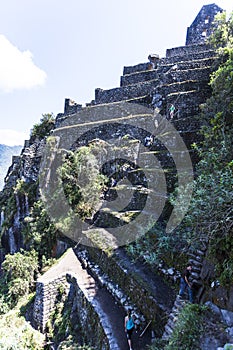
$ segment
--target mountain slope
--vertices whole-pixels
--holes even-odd
[[[1,144],[0,145],[0,191],[3,187],[4,183],[4,177],[6,176],[8,169],[11,164],[13,155],[19,155],[21,151],[22,147],[23,146],[9,146]]]

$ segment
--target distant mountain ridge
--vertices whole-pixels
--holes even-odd
[[[21,151],[23,146],[9,146],[1,144],[0,145],[0,189],[1,191],[4,185],[4,179],[7,173],[8,169],[12,162],[12,156],[17,155],[19,155]]]

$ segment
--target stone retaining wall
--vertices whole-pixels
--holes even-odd
[[[94,300],[89,300],[83,291],[79,286],[75,277],[71,274],[67,274],[67,280],[70,285],[70,289],[72,293],[72,301],[71,322],[77,322],[77,319],[81,327],[82,338],[84,343],[94,347],[95,349],[108,350],[118,350],[113,345],[111,339],[111,331],[107,326],[107,324],[103,324],[103,320],[101,320],[101,310],[98,310]]]
[[[71,323],[78,322],[80,325],[80,336],[87,344],[92,345],[102,350],[115,349],[109,346],[109,339],[111,342],[111,335],[108,327],[102,324],[99,317],[99,310],[95,310],[95,303],[87,297],[78,284],[76,278],[72,274],[68,273],[69,274],[64,274],[48,282],[37,282],[36,287],[36,296],[34,304],[33,317],[35,327],[43,333],[46,332],[46,325],[52,312],[55,307],[57,298],[61,290],[66,294],[72,304],[71,319]],[[73,323],[73,327],[78,326]]]
[[[210,49],[210,46],[205,44],[199,44],[195,45],[183,46],[167,49],[166,52],[166,57],[168,58],[176,56],[181,56],[189,54],[193,54],[198,53],[202,51],[206,51]]]
[[[126,86],[131,84],[135,84],[140,82],[144,82],[157,79],[158,78],[158,74],[157,70],[146,70],[148,71],[138,72],[121,76],[121,81],[120,86]]]
[[[33,317],[36,327],[42,332],[44,332],[46,328],[46,324],[55,305],[57,297],[59,293],[59,289],[62,285],[66,287],[66,293],[69,289],[67,284],[66,275],[61,275],[53,280],[47,282],[42,282],[38,281],[36,284],[36,296],[34,304]]]
[[[97,89],[95,91],[95,100],[96,104],[102,104],[115,102],[129,99],[142,96],[146,94],[149,94],[153,89],[155,87],[159,84],[157,79],[148,82],[144,82],[132,85],[115,88],[107,90]]]
[[[133,66],[125,66],[123,70],[123,75],[130,74],[143,71],[147,70],[148,63],[140,63],[142,64],[138,64]]]

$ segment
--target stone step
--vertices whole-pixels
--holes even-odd
[[[165,328],[165,334],[167,334],[167,336],[171,336],[171,335],[173,332],[173,328],[172,328],[168,325],[166,325]]]
[[[134,84],[132,85],[120,87],[115,88],[106,90],[100,89],[96,89],[95,92],[95,103],[98,104],[107,104],[120,101],[127,100],[143,96],[147,94],[150,94],[153,89],[155,89],[158,84],[158,80],[157,79],[147,82]]]
[[[188,252],[188,256],[193,259],[199,262],[202,262],[203,260],[203,256],[199,256],[195,254],[190,252],[189,254]]]
[[[190,91],[198,91],[200,85],[199,81],[195,80],[184,80],[186,81],[177,82],[179,81],[172,82],[168,84],[163,84],[159,86],[158,86],[157,90],[161,95],[167,97],[165,98],[169,98],[169,95],[172,94],[186,93]]]
[[[212,70],[210,67],[205,67],[203,68],[198,68],[182,70],[176,69],[178,70],[171,70],[164,74],[160,76],[161,81],[165,84],[167,84],[177,82],[181,82],[191,80],[197,80],[200,85],[200,82],[204,81],[208,82],[209,81],[209,77]]]
[[[175,63],[163,63],[159,64],[157,68],[158,74],[163,73],[165,73],[170,70],[174,70],[176,69],[181,70],[185,70],[199,68],[211,67],[213,63],[217,57],[215,55],[214,57],[210,57],[193,60],[181,61]]]
[[[160,59],[159,64],[162,65],[173,64],[181,62],[185,62],[189,61],[198,60],[209,58],[216,57],[216,52],[213,50],[205,50],[207,51],[202,51],[194,53],[189,54],[185,54],[185,52],[181,57],[180,55],[176,56],[169,57],[163,58]]]
[[[192,271],[198,273],[199,275],[201,271],[201,267],[192,266]]]
[[[193,259],[190,259],[189,262],[190,264],[196,266],[196,267],[200,267],[201,268],[202,267],[202,263]]]
[[[196,253],[200,256],[204,257],[205,255],[205,251],[200,250],[196,250]]]
[[[166,325],[167,326],[171,328],[172,329],[174,329],[175,324],[171,318],[170,320],[170,316]]]
[[[158,67],[163,65],[170,64],[171,64],[175,62],[179,62],[192,61],[211,58],[215,56],[216,56],[216,52],[206,45],[201,44],[201,45],[182,46],[180,47],[168,49],[166,53],[166,57],[161,58],[158,62]],[[147,70],[149,61],[132,66],[125,66],[123,69],[123,75],[127,75],[145,71]]]
[[[187,45],[173,48],[169,49],[166,50],[166,58],[175,57],[187,55],[191,55],[191,56],[196,53],[205,52],[207,52],[212,49],[211,48],[209,45],[205,44],[198,44],[194,45]]]
[[[202,286],[203,284],[201,278],[200,280],[196,279],[194,279],[193,278],[192,283],[199,286]]]
[[[177,312],[181,309],[183,308],[186,303],[186,300],[180,299],[182,298],[177,298],[174,304],[174,306],[177,310]]]
[[[172,316],[173,314],[172,318],[176,320],[177,320],[180,310],[181,309],[177,309],[175,306],[172,310]],[[170,319],[170,314],[169,317]]]
[[[132,66],[125,66],[123,69],[123,75],[125,75],[139,72],[146,71],[148,66],[148,62],[144,63],[142,63]]]
[[[138,83],[147,81],[154,80],[158,78],[158,72],[155,68],[154,70],[145,70],[147,71],[133,73],[121,76],[120,86],[122,87]]]
[[[172,121],[177,129],[181,131],[188,132],[193,131],[193,128],[189,126],[188,121],[193,118],[197,121],[199,120],[194,117],[200,112],[200,105],[206,101],[206,97],[210,95],[207,88],[205,95],[202,91],[202,93],[195,89],[193,90],[189,90],[185,92],[180,91],[173,93],[167,95],[167,103],[165,107],[166,108],[165,112],[168,119],[170,119],[169,110],[172,103],[176,107],[174,117]],[[169,88],[174,90],[175,87],[171,87]],[[195,99],[195,105],[193,102]],[[197,126],[199,130],[199,128],[198,123]]]
[[[184,118],[183,116],[185,112],[186,114],[191,110],[193,111],[193,109],[192,109],[187,110],[188,106],[189,105],[185,106],[185,110],[183,107],[179,107],[176,105],[178,109],[176,115],[176,111],[172,122],[173,124],[177,131],[178,130],[180,132],[195,132],[195,131],[200,129],[201,124],[200,123],[199,117],[194,115],[189,117],[188,116]],[[169,120],[169,116],[168,114],[168,118]]]
[[[196,280],[199,280],[200,278],[200,274],[192,271],[191,273],[191,277]]]
[[[193,266],[195,266],[197,268],[201,269],[203,264],[202,261],[198,261],[195,259],[189,259],[189,263]]]
[[[169,319],[174,323],[178,320],[178,313],[172,313],[169,315]]]
[[[172,70],[161,74],[159,82],[157,78],[158,76],[157,70],[151,70],[138,72],[132,71],[129,73],[123,75],[121,83],[121,87],[106,90],[100,89],[95,89],[95,104],[109,103],[114,102],[136,98],[150,93],[157,87],[159,83],[167,84],[178,83],[180,84],[188,81],[197,80],[197,85],[199,86],[201,81],[209,82],[209,75],[211,71],[211,67],[200,67],[198,68],[178,70]],[[185,88],[184,91],[188,91]],[[168,92],[171,93],[172,91]]]
[[[160,80],[165,82],[170,82],[175,79],[179,80],[177,81],[196,79],[205,80],[209,78],[209,75],[212,70],[211,66],[213,63],[215,58],[205,58],[200,60],[180,62],[176,64],[165,64],[159,65],[157,69],[138,72],[135,72],[121,76],[121,80],[120,85],[121,87],[152,80],[156,79],[159,77],[162,79]]]

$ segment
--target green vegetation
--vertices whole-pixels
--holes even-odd
[[[47,260],[48,260],[52,257],[53,249],[56,243],[57,234],[57,230],[54,225],[51,221],[43,204],[42,200],[37,200],[34,204],[31,210],[30,216],[26,217],[24,220],[24,226],[22,230],[23,235],[26,246],[30,249],[34,249],[38,252],[40,266],[43,267]]]
[[[148,346],[148,350],[196,350],[201,349],[200,344],[200,339],[203,334],[205,330],[204,324],[206,315],[207,307],[205,306],[200,306],[196,304],[187,304],[180,313],[173,332],[171,336],[168,341],[166,340],[158,339],[150,346]]]
[[[74,152],[69,152],[65,158],[64,162],[59,171],[63,184],[64,191],[68,202],[75,214],[79,216],[83,220],[89,217],[91,217],[100,201],[101,196],[107,184],[107,178],[99,172],[99,163],[96,154],[98,154],[98,145],[92,145],[88,147],[82,147]]]
[[[23,196],[27,196],[28,200],[28,204],[30,208],[34,203],[36,201],[38,188],[38,182],[30,183],[32,182],[25,182],[24,180],[20,179],[18,179],[14,188],[14,194],[19,196],[19,197]]]
[[[67,306],[65,310],[66,299],[65,288],[65,286],[61,284],[58,288],[58,293],[57,298],[54,309],[50,315],[49,321],[47,323],[47,328],[46,330],[48,339],[58,342],[65,340],[67,336],[67,334],[71,334],[70,319],[71,308]]]
[[[182,310],[180,314],[175,327],[172,335],[169,341],[168,345],[165,346],[164,350],[195,350],[200,349],[199,344],[201,336],[204,330],[204,324],[203,326],[204,317],[204,313],[206,310],[206,306],[201,306],[194,304],[187,304]]]
[[[94,349],[86,345],[83,346],[76,344],[75,343],[72,336],[69,336],[66,340],[60,343],[59,348],[61,350],[91,350]]]
[[[232,13],[230,16],[228,20],[227,20],[226,16],[226,12],[222,12],[222,13],[217,14],[215,18],[215,30],[213,34],[209,39],[210,44],[217,48],[223,49],[222,48],[228,47],[232,48],[233,44],[233,18]]]
[[[2,267],[3,272],[1,276],[0,291],[0,313],[5,314],[11,308],[15,306],[21,297],[26,295],[34,290],[36,276],[39,270],[49,263],[52,255],[52,249],[56,240],[56,231],[48,217],[41,201],[36,201],[38,194],[38,182],[27,182],[18,179],[14,187],[1,194],[1,205],[4,210],[5,217],[3,225],[1,229],[1,236],[13,225],[15,215],[18,209],[17,206],[19,201],[21,203],[27,197],[28,201],[28,205],[31,209],[31,211],[21,224],[21,229],[22,237],[24,242],[25,248],[13,255],[9,254],[5,257]],[[37,136],[41,138],[49,133],[53,123],[53,119],[52,115],[44,115],[41,120],[41,124],[36,125],[33,129],[32,133],[33,137]]]
[[[0,322],[0,349],[3,350],[39,350],[43,349],[44,337],[41,333],[35,330],[25,319],[21,314],[20,309],[26,307],[29,298],[25,297],[20,299],[20,300],[16,307],[7,312],[3,315],[1,315]]]
[[[212,88],[212,96],[202,108],[202,117],[205,122],[205,126],[202,131],[204,139],[201,145],[196,147],[201,159],[197,168],[197,177],[195,183],[195,189],[190,210],[186,217],[183,224],[183,228],[189,228],[193,234],[193,240],[197,237],[203,237],[209,240],[210,248],[209,257],[216,267],[216,277],[220,280],[221,284],[226,286],[231,284],[233,273],[233,245],[232,241],[233,213],[232,201],[233,195],[233,180],[232,173],[233,167],[232,148],[233,130],[232,128],[233,118],[233,23],[233,13],[229,20],[223,25],[217,28],[211,39],[219,41],[219,34],[224,40],[218,42],[225,44],[224,48],[220,48],[220,53],[224,51],[224,60],[217,70],[212,74],[210,84]],[[224,14],[219,17],[224,20]]]
[[[3,273],[1,277],[0,292],[1,297],[0,300],[0,313],[4,313],[8,311],[11,307],[15,306],[21,297],[27,295],[30,291],[34,290],[35,284],[35,277],[38,271],[38,260],[37,253],[33,250],[29,252],[21,250],[21,252],[16,253],[13,255],[8,254],[2,264]]]
[[[37,137],[37,139],[41,140],[49,135],[53,129],[55,124],[55,118],[53,114],[52,114],[46,113],[48,114],[43,114],[41,120],[40,118],[40,122],[34,125],[31,131],[31,141],[34,141]]]

